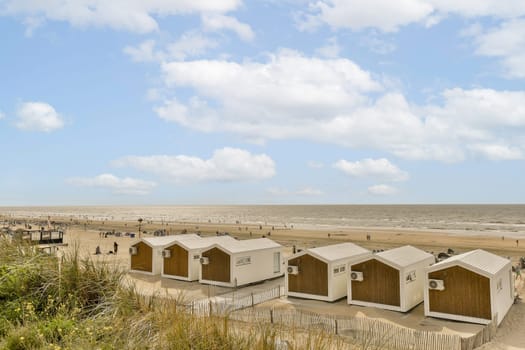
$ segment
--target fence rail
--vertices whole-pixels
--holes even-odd
[[[203,316],[219,315],[223,316],[227,315],[231,320],[253,323],[266,323],[277,324],[287,327],[305,329],[316,329],[351,339],[353,343],[380,348],[407,350],[471,350],[491,340],[496,332],[493,324],[488,325],[475,335],[468,338],[463,338],[459,335],[411,329],[385,321],[363,317],[349,317],[319,314],[314,312],[299,310],[287,310],[268,307],[252,307],[266,301],[278,298],[285,294],[282,285],[262,292],[240,296],[232,294],[210,298],[193,302],[186,306],[193,314]]]

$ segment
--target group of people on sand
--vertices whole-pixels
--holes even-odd
[[[108,254],[117,254],[118,250],[118,245],[116,241],[113,244],[113,250],[108,252]],[[95,251],[95,255],[99,255],[102,254],[101,249],[99,245],[98,244]]]

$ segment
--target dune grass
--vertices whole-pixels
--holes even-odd
[[[194,350],[215,349],[240,349],[261,350],[284,349],[281,339],[287,339],[287,349],[333,349],[338,347],[330,336],[320,333],[289,330],[270,325],[231,322],[227,316],[205,317],[196,317],[185,311],[179,300],[162,296],[144,296],[137,292],[134,285],[126,282],[124,271],[116,266],[95,262],[90,258],[80,256],[78,247],[73,247],[68,254],[59,258],[38,251],[30,245],[0,237],[0,349],[15,350],[52,349],[190,349]]]

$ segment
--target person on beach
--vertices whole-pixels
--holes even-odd
[[[118,249],[118,245],[116,241],[115,241],[113,245],[114,245],[114,254],[117,254]]]

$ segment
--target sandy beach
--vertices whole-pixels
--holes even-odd
[[[476,234],[461,235],[455,232],[410,229],[357,227],[332,230],[322,230],[300,229],[275,225],[248,225],[213,223],[182,223],[168,224],[145,221],[141,223],[141,237],[150,237],[155,230],[164,230],[169,234],[178,234],[186,232],[197,232],[204,236],[227,232],[238,239],[256,238],[266,236],[285,246],[285,256],[291,255],[293,246],[300,249],[349,241],[372,250],[388,249],[408,244],[434,253],[445,252],[450,248],[459,253],[480,248],[511,259],[515,265],[521,256],[525,255],[525,242],[520,242],[509,238]],[[83,254],[103,263],[114,264],[124,269],[129,269],[129,259],[128,248],[139,239],[138,223],[130,221],[88,220],[84,222],[64,222],[62,218],[50,218],[50,222],[68,224],[63,242],[68,245],[60,249],[66,253],[76,248]],[[344,299],[334,303],[282,298],[265,303],[262,307],[291,308],[330,314],[359,315],[387,320],[406,327],[423,330],[441,331],[468,336],[477,332],[482,326],[465,323],[448,321],[424,317],[422,304],[407,314],[371,308],[349,307]],[[201,285],[196,282],[190,283],[137,274],[128,274],[129,281],[133,282],[145,294],[165,294],[190,300],[195,300],[231,292],[228,288],[213,287]],[[525,326],[522,321],[525,317],[525,304],[520,302],[512,308],[500,327],[494,340],[490,343],[484,345],[481,349],[525,349]],[[263,288],[285,282],[281,280],[271,281],[266,284],[247,288]],[[522,280],[517,280],[516,288],[525,297]],[[118,254],[108,253],[113,250],[114,243],[118,244]],[[105,235],[105,232],[120,232],[121,236]],[[94,255],[97,245],[102,250],[102,255]],[[132,238],[125,233],[134,233],[136,237]]]

